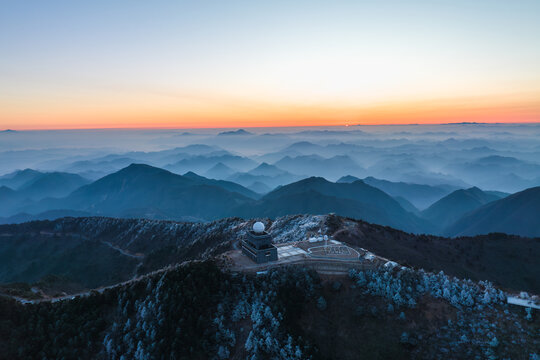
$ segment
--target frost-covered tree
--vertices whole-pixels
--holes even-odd
[[[317,308],[322,311],[326,310],[327,306],[327,303],[324,297],[320,296],[317,301]]]
[[[530,307],[528,307],[526,308],[525,309],[526,314],[525,319],[528,321],[532,321],[532,308]]]
[[[400,337],[400,342],[405,344],[409,342],[409,334],[406,332],[402,332],[401,336]]]
[[[217,355],[219,359],[225,359],[229,358],[230,354],[230,352],[227,347],[223,346],[220,346],[218,350]]]

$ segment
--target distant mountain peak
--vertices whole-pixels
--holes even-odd
[[[224,179],[228,177],[236,171],[230,167],[226,165],[222,162],[218,162],[203,174],[208,178],[223,179]]]
[[[152,166],[147,164],[141,163],[132,163],[125,168],[126,169],[133,169],[152,168],[156,168]]]
[[[317,145],[311,142],[307,141],[298,141],[300,142],[296,142],[287,147],[287,148],[291,149],[289,148],[307,147],[313,147],[317,146]]]
[[[219,133],[218,136],[228,136],[245,135],[252,135],[254,134],[243,129],[239,129],[235,131],[227,131]]]
[[[337,183],[352,183],[357,181],[360,180],[362,180],[358,178],[358,177],[350,175],[346,175],[337,180]]]
[[[472,187],[468,189],[465,190],[468,192],[474,193],[478,194],[483,193],[485,192],[479,188],[475,186]]]
[[[219,162],[215,164],[211,169],[218,170],[233,170],[228,166],[223,163],[223,162]]]
[[[106,178],[110,176],[117,177],[125,176],[146,175],[153,175],[157,174],[168,175],[176,175],[169,171],[161,168],[142,163],[132,163],[126,167],[117,171],[117,172],[111,174],[101,179]]]
[[[321,146],[315,143],[314,143],[307,141],[300,141],[293,143],[285,148],[284,151],[296,151],[302,153],[318,151],[318,149],[322,147]]]
[[[199,175],[192,171],[188,171],[187,173],[183,174],[184,177],[195,178],[203,178],[203,177]]]
[[[285,173],[287,172],[274,165],[269,164],[265,162],[264,162],[259,165],[247,173],[254,175],[271,176],[277,176]]]
[[[481,122],[452,122],[448,123],[443,123],[439,125],[482,125],[487,124],[489,123]]]
[[[467,189],[459,189],[447,195],[436,202],[422,212],[423,216],[434,223],[446,226],[450,225],[452,223],[468,212],[472,211],[488,203],[499,199],[499,197],[495,195],[487,193],[475,186]]]
[[[147,164],[141,163],[133,163],[120,170],[119,172],[123,171],[127,172],[138,171],[144,171],[151,170],[167,172],[168,171]]]
[[[313,176],[299,181],[299,183],[310,183],[314,184],[321,183],[332,183],[323,177],[315,176]]]
[[[24,174],[43,174],[39,171],[28,168],[25,169],[19,170],[17,170],[9,174],[7,174],[3,176],[2,177],[6,178]]]

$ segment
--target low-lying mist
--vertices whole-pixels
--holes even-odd
[[[143,163],[163,168],[179,174],[191,171],[206,177],[220,179],[234,179],[246,186],[254,184],[261,189],[269,189],[311,176],[321,176],[333,182],[349,174],[359,178],[372,177],[392,181],[433,185],[446,185],[463,188],[475,186],[488,190],[515,192],[540,184],[540,124],[451,124],[445,125],[356,126],[340,127],[219,129],[139,130],[120,130],[8,131],[0,132],[0,174],[8,174],[17,170],[30,169],[48,172],[58,171],[78,174],[92,181],[134,163]],[[263,180],[252,176],[267,176]]]

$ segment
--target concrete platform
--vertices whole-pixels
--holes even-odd
[[[367,260],[364,257],[366,250],[356,249],[336,241],[328,241],[328,246],[323,242],[306,241],[291,243],[279,244],[275,244],[278,251],[278,260],[261,264],[257,264],[244,255],[238,250],[232,250],[220,256],[224,267],[231,271],[248,272],[255,273],[265,271],[269,269],[282,266],[295,265],[308,267],[313,269],[320,273],[336,275],[346,275],[350,269],[372,269],[382,265],[386,262],[377,257]]]

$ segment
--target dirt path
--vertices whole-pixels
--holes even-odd
[[[123,255],[134,258],[140,259],[144,258],[144,255],[140,254],[133,254],[111,244],[111,243],[102,240],[101,242],[104,244],[105,244],[111,248],[119,252]]]

